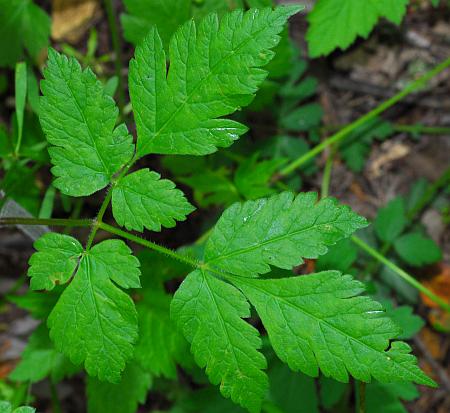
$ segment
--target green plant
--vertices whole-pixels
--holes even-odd
[[[2,11],[0,18],[0,67],[10,66],[11,67],[24,56],[24,48],[33,59],[37,59],[40,52],[49,45],[50,25],[50,18],[42,9],[34,4],[32,0],[0,0],[0,7]]]
[[[243,411],[228,400],[217,397],[217,389],[207,386],[197,364],[225,397],[250,411],[297,411],[297,402],[285,398],[284,383],[291,383],[306,394],[304,412],[317,412],[319,403],[330,408],[349,395],[349,376],[367,384],[360,387],[366,394],[367,411],[373,411],[376,398],[385,397],[401,410],[401,399],[410,400],[418,395],[412,383],[435,385],[419,368],[408,344],[392,339],[409,339],[422,325],[407,306],[394,308],[390,302],[378,303],[373,297],[361,295],[365,286],[352,277],[357,256],[353,241],[368,252],[372,247],[351,235],[368,225],[366,220],[331,198],[308,193],[275,192],[291,182],[281,180],[331,144],[352,139],[353,132],[425,82],[424,78],[311,150],[307,146],[293,156],[267,156],[276,146],[260,149],[244,160],[229,150],[226,155],[239,163],[231,183],[237,190],[235,199],[226,191],[215,193],[214,204],[232,204],[196,245],[174,251],[104,222],[110,203],[115,222],[126,230],[159,231],[184,220],[195,209],[173,183],[147,168],[132,171],[146,155],[209,155],[232,144],[248,129],[237,119],[224,118],[250,103],[263,82],[287,18],[299,10],[295,6],[225,13],[220,21],[211,14],[197,24],[190,21],[173,33],[169,56],[164,53],[164,43],[153,26],[130,61],[129,88],[137,132],[136,146],[110,95],[89,68],[83,71],[78,62],[51,49],[42,87],[39,116],[49,147],[55,188],[65,196],[84,197],[108,188],[96,219],[52,219],[43,201],[41,219],[4,218],[1,222],[88,227],[91,231],[84,247],[74,236],[51,232],[37,239],[28,272],[31,289],[40,291],[9,299],[41,320],[48,320],[36,329],[10,379],[32,383],[48,376],[53,385],[83,369],[87,370],[88,412],[134,412],[158,378],[175,379],[179,364],[204,388],[187,395],[181,384],[167,397],[187,411]],[[306,67],[302,63],[294,65],[286,82],[277,79],[276,92],[283,99],[277,126],[284,132],[311,132],[311,128],[298,129],[299,104],[315,90],[315,81],[299,81]],[[383,210],[374,225],[381,241],[393,243],[398,255],[411,240],[399,238],[403,230],[385,223]],[[317,273],[301,276],[292,271],[307,259],[317,259]],[[19,67],[16,114],[23,119],[23,67]],[[173,296],[165,290],[166,281],[185,278]],[[283,155],[292,155],[293,136],[283,136],[275,144],[289,146]],[[131,241],[149,249],[134,255],[123,240]],[[110,239],[95,243],[99,230],[123,239]],[[321,394],[316,393],[312,377],[320,376]],[[450,64],[446,61],[426,76],[426,80]],[[204,192],[196,198],[200,206],[209,205]],[[400,223],[397,213],[388,213],[386,219]],[[261,339],[259,318],[268,334]],[[199,182],[191,181],[192,188],[202,193]],[[412,243],[425,239],[414,231]],[[183,161],[175,161],[174,169],[186,167]],[[252,176],[256,169],[263,176]]]
[[[398,25],[401,21],[405,13],[409,0],[371,0],[363,2],[356,0],[319,0],[315,5],[313,11],[309,14],[308,18],[310,25],[307,35],[309,46],[309,52],[312,57],[316,57],[328,54],[337,48],[345,49],[351,45],[358,36],[367,37],[372,30],[379,18],[383,17]]]

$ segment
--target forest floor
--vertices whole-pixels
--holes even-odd
[[[344,125],[357,118],[400,90],[405,83],[416,77],[417,73],[450,56],[450,14],[445,15],[425,3],[418,10],[410,13],[400,28],[387,23],[379,25],[368,40],[360,40],[346,53],[337,52],[329,57],[312,61],[308,71],[319,79],[319,92],[316,99],[324,109],[324,124],[334,126]],[[395,195],[405,194],[420,177],[432,182],[438,179],[450,164],[450,136],[426,134],[412,140],[410,134],[399,131],[394,137],[373,145],[367,162],[362,172],[357,174],[350,171],[339,158],[334,161],[329,194],[335,196],[369,219],[373,218],[379,208]],[[433,328],[430,322],[436,317],[446,317],[422,299],[415,305],[415,312],[429,322],[411,343],[426,372],[440,381],[441,387],[437,390],[421,387],[421,397],[408,405],[411,413],[450,413],[450,336]],[[405,99],[382,116],[398,125],[450,125],[450,83],[447,72],[434,79],[425,91]],[[2,300],[0,310],[0,378],[6,377],[17,361],[29,335],[37,323],[25,312]],[[10,291],[15,285],[19,285],[19,291],[27,289],[26,283],[17,284],[18,279],[23,282],[28,260],[33,251],[32,240],[19,230],[2,229],[0,240],[0,297]],[[443,222],[436,210],[430,205],[420,215],[420,221],[444,252],[442,262],[418,271],[407,269],[420,280],[427,282],[442,296],[450,301],[450,233],[448,223]],[[100,10],[96,10],[74,36],[73,47],[84,53],[89,27],[97,28],[99,43],[98,54],[111,53],[107,20]],[[193,241],[201,235],[195,218],[170,232],[170,240],[164,233],[155,235],[155,240],[173,248]],[[82,381],[76,377],[61,384],[58,392],[68,412],[82,412],[84,403],[78,395],[84,392]],[[291,34],[304,50],[306,23],[304,16],[296,16],[291,23]],[[319,190],[322,177],[321,173],[305,178],[307,190]],[[98,198],[93,197],[84,207],[83,216],[95,216]],[[32,389],[35,394],[41,392],[43,399],[51,400],[49,385],[39,384]],[[125,62],[132,56],[133,48],[124,43],[123,58]],[[325,151],[316,162],[323,167],[329,153]],[[51,179],[49,171],[42,179],[42,186]],[[114,73],[113,64],[106,64],[104,70]],[[156,160],[149,160],[153,168],[160,168]],[[42,5],[50,11],[49,1],[40,1]],[[8,119],[9,113],[0,113],[0,120]]]

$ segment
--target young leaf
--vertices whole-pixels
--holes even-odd
[[[326,270],[337,270],[343,272],[347,272],[355,261],[356,261],[358,256],[358,252],[357,248],[353,242],[349,239],[343,239],[330,248],[328,252],[324,255],[319,256],[316,262],[315,270],[318,272]]]
[[[387,205],[379,210],[374,223],[374,228],[377,235],[383,242],[393,242],[403,231],[407,223],[404,201],[402,197],[396,197],[390,201]]]
[[[262,371],[266,366],[265,357],[257,351],[261,346],[261,341],[257,330],[241,319],[250,317],[250,308],[244,296],[234,287],[201,270],[196,270],[188,275],[174,296],[171,306],[171,314],[186,337],[192,344],[191,350],[200,367],[206,367],[206,373],[213,384],[219,384],[222,395],[230,398],[235,402],[246,408],[251,412],[259,412],[262,399],[267,391],[268,383],[266,374]]]
[[[61,381],[64,377],[69,376],[77,372],[79,368],[71,363],[68,358],[55,350],[54,346],[49,337],[48,330],[45,324],[41,324],[33,333],[30,337],[27,345],[21,355],[21,359],[9,376],[11,380],[26,382],[37,382],[49,376],[54,383]]]
[[[386,310],[386,315],[390,318],[401,328],[401,332],[396,338],[403,339],[410,339],[421,330],[425,323],[423,319],[417,315],[413,314],[413,308],[410,306],[401,306],[394,308],[391,302],[387,301],[388,302],[383,302],[383,305]]]
[[[56,284],[64,284],[72,277],[78,264],[79,258],[83,250],[82,245],[74,237],[56,233],[50,232],[45,234],[34,243],[34,247],[37,251],[32,255],[29,261],[30,266],[28,271],[28,275],[31,279],[30,284],[31,289],[36,290],[52,290]]]
[[[137,308],[139,319],[139,338],[136,344],[134,357],[145,370],[156,376],[163,376],[175,380],[177,376],[176,363],[183,364],[189,351],[188,343],[178,330],[171,319],[169,310],[172,297],[166,293],[162,288],[158,288],[154,291],[150,290],[144,291],[144,296],[142,301],[138,303]]]
[[[83,254],[74,278],[62,294],[48,319],[50,334],[57,350],[68,356],[73,363],[78,364],[84,362],[87,373],[109,382],[118,382],[126,361],[133,355],[133,344],[137,338],[137,314],[132,299],[115,284],[125,288],[138,286],[139,263],[122,240],[106,240]]]
[[[251,277],[270,272],[270,265],[285,269],[289,269],[302,263],[302,258],[315,258],[327,252],[329,246],[348,236],[356,230],[367,225],[366,220],[353,212],[349,207],[338,205],[335,199],[329,198],[318,201],[316,193],[302,193],[296,196],[288,191],[268,198],[241,204],[236,203],[225,211],[217,223],[209,239],[205,249],[205,261],[211,266],[236,275]]]
[[[29,312],[32,317],[39,320],[46,319],[51,312],[54,306],[55,306],[64,287],[60,286],[55,288],[51,291],[41,292],[30,290],[24,295],[13,295],[7,296],[8,301],[12,302],[20,308]]]
[[[382,400],[383,413],[408,413],[408,411],[403,404],[401,400],[411,401],[419,397],[420,394],[416,387],[411,383],[393,383],[385,384],[374,382],[367,385],[366,390],[366,409],[367,413],[380,413],[380,403]]]
[[[112,200],[114,218],[118,224],[124,226],[129,230],[137,230],[142,232],[144,227],[150,230],[156,231],[160,231],[162,226],[170,228],[176,225],[175,220],[184,221],[187,215],[195,209],[186,199],[181,191],[175,188],[175,184],[169,180],[161,179],[159,173],[143,169],[122,178],[113,189]]]
[[[257,153],[250,157],[240,164],[236,171],[234,178],[235,185],[239,192],[246,199],[256,199],[270,195],[276,192],[275,188],[270,188],[269,184],[270,180],[274,174],[287,160],[280,158],[258,161],[259,154]]]
[[[345,49],[353,43],[357,36],[367,37],[380,17],[384,17],[398,25],[406,12],[406,7],[410,0],[318,0],[313,9],[308,15],[309,27],[306,37],[309,45],[309,53],[311,57],[316,57],[328,54],[337,48]]]
[[[50,18],[41,8],[34,4],[32,0],[0,0],[0,67],[9,66],[13,66],[17,61],[23,57],[24,47],[34,59],[48,44],[50,32]]]
[[[139,404],[145,403],[148,392],[152,384],[152,380],[151,375],[140,368],[137,364],[133,362],[126,367],[121,380],[119,384],[114,384],[100,381],[92,377],[88,377],[87,382],[88,408],[88,413],[136,413]]]
[[[398,341],[388,342],[399,334],[398,327],[384,315],[381,305],[368,297],[357,296],[364,290],[363,284],[336,271],[329,271],[311,275],[289,278],[267,280],[233,277],[233,283],[241,289],[255,307],[267,331],[273,347],[280,359],[287,363],[292,370],[299,371],[314,377],[318,376],[319,369],[327,376],[342,382],[347,382],[350,374],[357,379],[369,383],[372,377],[381,382],[402,381],[413,381],[420,384],[435,386],[434,382],[421,371],[414,356],[410,354],[411,349],[406,343]]]
[[[418,267],[425,265],[434,263],[442,259],[442,253],[438,245],[430,238],[425,237],[419,233],[409,233],[400,237],[395,240],[394,247],[399,256],[407,263],[410,265]]]
[[[186,22],[172,37],[170,47],[170,67],[166,76],[166,58],[160,37],[156,29],[152,28],[142,43],[136,50],[135,58],[130,63],[129,82],[130,94],[138,132],[137,152],[139,157],[151,153],[204,155],[216,151],[218,147],[227,147],[248,129],[243,125],[223,117],[250,103],[257,89],[268,73],[260,68],[267,64],[273,56],[272,48],[278,43],[280,33],[287,19],[300,9],[296,6],[287,6],[274,9],[253,9],[245,13],[241,10],[226,14],[220,22],[215,14],[208,15],[197,27],[193,21]]]
[[[54,185],[64,193],[73,196],[83,196],[92,194],[109,184],[113,176],[133,156],[134,146],[125,124],[115,127],[118,116],[118,110],[112,98],[105,94],[103,86],[90,69],[82,70],[78,62],[73,58],[69,59],[50,49],[48,64],[44,72],[45,79],[41,84],[43,95],[41,100],[40,119],[42,127],[51,146],[49,151],[53,165],[52,172],[56,177]]]
[[[270,399],[275,403],[276,407],[281,409],[279,413],[319,413],[318,398],[317,396],[316,385],[313,379],[300,373],[291,371],[289,367],[277,360],[273,360],[269,365],[269,369],[268,373],[270,382]],[[272,413],[276,413],[279,410],[276,410]]]

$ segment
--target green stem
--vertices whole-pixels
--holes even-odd
[[[55,384],[50,380],[51,399],[52,401],[53,413],[62,413],[62,409],[61,404],[59,400],[57,389]]]
[[[353,131],[368,121],[382,113],[410,94],[416,91],[428,83],[429,80],[450,66],[450,57],[443,62],[412,83],[405,87],[404,89],[394,96],[382,103],[374,109],[342,129],[313,148],[305,154],[296,159],[281,170],[278,175],[282,177],[288,175],[301,166],[320,153],[329,146],[340,141]]]
[[[74,227],[89,227],[93,225],[93,220],[89,219],[68,219],[50,218],[46,219],[40,218],[11,217],[10,217],[6,217],[4,218],[0,218],[0,226],[5,225],[38,225],[51,226]]]
[[[398,132],[416,133],[420,134],[437,135],[450,135],[450,127],[431,127],[419,125],[402,125],[398,124],[393,126],[394,130]]]
[[[111,34],[113,48],[115,53],[115,58],[114,60],[116,76],[118,77],[118,104],[120,111],[121,116],[122,116],[125,103],[125,94],[123,81],[122,74],[122,44],[118,29],[117,20],[116,14],[111,0],[104,0],[104,3],[108,20],[108,22]]]
[[[321,188],[321,198],[323,198],[328,197],[331,178],[331,175],[334,158],[336,152],[335,147],[333,147],[328,157],[327,158],[323,174]]]
[[[95,238],[95,236],[99,228],[102,223],[102,220],[112,198],[113,189],[127,173],[137,160],[137,154],[135,153],[133,157],[122,169],[117,176],[113,178],[112,182],[108,189],[105,199],[101,205],[90,234],[87,241],[86,246],[86,252],[90,249]]]
[[[102,220],[111,200],[112,196],[113,188],[109,187],[105,198],[100,207],[100,209],[92,227],[91,233],[90,233],[85,247],[86,251],[89,251],[92,245],[95,238],[97,232],[99,228],[102,223]]]
[[[361,413],[365,413],[366,411],[366,383],[361,381],[359,383],[359,408],[358,412]]]
[[[440,189],[448,182],[450,182],[450,167],[440,176],[441,177],[428,187],[428,188],[416,204],[412,210],[408,212],[407,216],[408,222],[404,230],[410,227],[414,222],[417,217],[428,204],[433,200]],[[368,263],[364,271],[366,273],[374,273],[378,270],[380,263],[376,261]],[[392,243],[388,242],[385,242],[380,250],[381,254],[385,255],[389,252],[392,247]]]
[[[182,262],[186,264],[195,268],[201,267],[201,264],[197,261],[185,255],[180,254],[170,249],[157,244],[125,231],[102,222],[99,223],[99,228],[110,233],[114,234],[129,240],[160,253],[168,256],[174,259]]]
[[[436,126],[438,127],[426,126],[419,124],[412,125],[398,124],[393,124],[392,127],[395,132],[404,132],[414,134],[441,135],[450,135],[450,127]],[[321,129],[326,132],[330,132],[337,131],[347,126],[348,125],[324,125]]]
[[[355,244],[367,253],[390,269],[403,279],[408,283],[428,297],[446,311],[450,312],[450,305],[441,298],[435,294],[430,290],[424,286],[413,277],[405,271],[389,260],[384,256],[361,239],[355,236],[352,236],[351,239]]]

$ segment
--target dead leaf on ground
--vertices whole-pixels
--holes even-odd
[[[420,338],[427,349],[431,357],[438,362],[442,362],[446,355],[448,349],[448,345],[442,340],[442,336],[431,329],[426,327],[424,327],[419,334]],[[435,377],[435,373],[433,367],[425,360],[421,360],[422,368],[426,374],[432,377]]]
[[[423,281],[423,285],[429,289],[435,294],[450,304],[450,266],[446,264],[440,264],[438,274],[432,277],[431,279]],[[426,306],[433,308],[439,308],[439,305],[426,296],[422,292],[421,294],[422,300]]]
[[[424,286],[431,290],[434,293],[450,304],[450,266],[445,264],[440,264],[438,274],[434,276],[430,279],[423,282]],[[432,326],[437,330],[443,332],[450,332],[450,314],[441,308],[433,301],[425,295],[421,293],[421,299],[426,306],[430,307],[430,311],[428,315],[428,318]]]
[[[66,41],[73,44],[78,42],[91,26],[94,21],[100,16],[101,12],[99,0],[52,0],[52,38],[57,41]]]
[[[383,143],[382,147],[383,153],[371,162],[371,165],[369,170],[369,174],[372,178],[376,178],[380,176],[383,172],[383,168],[387,165],[391,163],[408,155],[410,151],[410,147],[402,143],[398,142],[387,141]]]

